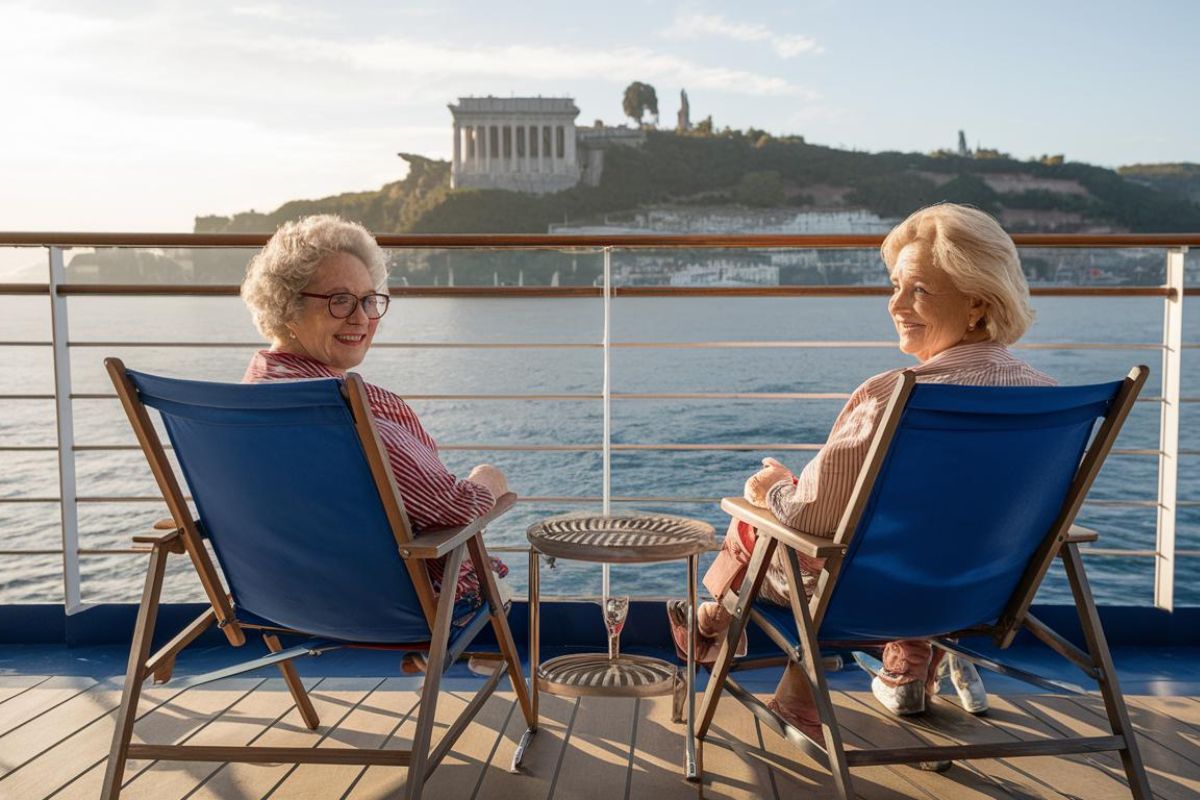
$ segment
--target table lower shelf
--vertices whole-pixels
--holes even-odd
[[[615,697],[642,697],[671,694],[676,682],[678,671],[674,665],[656,658],[622,654],[613,662],[606,653],[565,654],[544,662],[538,668],[538,690],[564,697],[598,696]]]

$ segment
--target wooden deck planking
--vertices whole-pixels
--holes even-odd
[[[111,713],[120,702],[121,684],[106,681],[92,686],[42,711],[36,716],[0,736],[0,781],[43,751],[52,747],[63,738],[88,726]]]
[[[926,713],[899,722],[915,735],[932,744],[951,745],[956,743],[979,744],[993,744],[1015,740],[1010,733],[964,711],[958,703],[943,697],[929,701]],[[1071,800],[1049,781],[1035,777],[1022,763],[1025,759],[999,759],[991,758],[957,762],[944,776],[953,780],[962,776],[963,771],[976,773],[998,789],[1022,797],[1036,797],[1048,800]],[[875,708],[871,695],[864,693],[858,698],[861,703]]]
[[[1151,714],[1135,707],[1130,710],[1138,735],[1138,744],[1154,791],[1166,797],[1176,796],[1194,798],[1200,796],[1200,750],[1194,743],[1172,741],[1176,722],[1167,715]],[[1096,735],[1089,732],[1108,733],[1108,722],[1099,699],[1050,696],[1030,698],[1030,703],[1038,703],[1061,723],[1086,735]],[[1118,756],[1105,754],[1115,771],[1124,777]]]
[[[1110,732],[1106,722],[1102,728],[1090,723],[1078,707],[1073,704],[1062,706],[1058,701],[1071,702],[1063,697],[1033,695],[1009,700],[1012,704],[1026,714],[1031,714],[1051,728],[1057,737],[1073,735],[1101,735]],[[1195,798],[1197,792],[1178,785],[1172,771],[1164,769],[1159,757],[1148,752],[1148,742],[1143,732],[1139,732],[1138,742],[1149,781],[1156,798],[1164,800],[1179,800]],[[1113,796],[1128,796],[1127,784],[1119,756],[1114,753],[1096,753],[1074,757],[1095,768],[1096,772],[1106,775],[1121,785],[1123,791]]]
[[[134,727],[133,742],[182,743],[189,740],[264,684],[261,678],[231,678],[199,689],[186,691],[172,690],[167,687],[148,687],[143,693],[138,720]],[[51,796],[58,800],[80,800],[99,797],[115,721],[115,713],[111,713],[43,755],[37,763],[48,778],[65,763],[72,764],[73,776],[54,775],[53,780],[63,782]],[[131,758],[127,763],[124,778],[126,787],[138,776],[154,766],[156,762]],[[136,796],[135,790],[127,789],[127,798]],[[195,787],[197,780],[189,782],[189,789]],[[59,785],[51,782],[47,787]]]
[[[846,704],[839,719],[861,739],[863,748],[911,747],[926,744],[952,744],[950,737],[922,722],[915,723],[923,726],[920,730],[912,724],[916,720],[900,720],[883,710],[868,692],[845,692]],[[981,800],[985,798],[1004,798],[1010,800],[1011,795],[993,779],[984,773],[972,762],[955,763],[947,773],[925,771],[909,765],[896,765],[893,774],[931,798],[953,797],[957,800]],[[852,779],[857,770],[851,770]]]
[[[1132,714],[1135,709],[1145,709],[1153,713],[1168,715],[1185,723],[1200,732],[1200,701],[1194,698],[1186,697],[1175,697],[1141,696],[1128,699]]]
[[[763,745],[772,758],[773,771],[780,798],[802,796],[820,798],[837,797],[831,776],[824,767],[769,729],[761,728]],[[931,795],[921,787],[919,776],[913,768],[905,766],[871,766],[851,770],[851,777],[856,791],[863,800],[896,800],[915,797],[926,798]],[[842,726],[843,740],[849,748],[863,749],[872,745],[866,737],[871,735],[870,728],[881,724],[876,716],[861,713],[860,703],[846,692],[834,692],[833,697],[836,714]]]
[[[460,736],[451,751],[430,777],[424,789],[426,796],[432,798],[473,798],[490,766],[494,769],[507,769],[507,764],[494,763],[492,759],[505,728],[514,715],[521,720],[520,712],[516,709],[515,696],[493,694]],[[437,719],[452,723],[475,693],[453,692],[444,694],[438,705],[452,698],[456,703],[438,711]]]
[[[720,705],[703,749],[703,796],[707,798],[761,798],[775,796],[776,790],[770,767],[758,746],[758,725],[750,711],[731,697],[726,697]],[[681,770],[683,761],[682,744],[683,725],[671,723],[667,720],[666,733],[673,742],[676,755],[673,765],[675,774]]]
[[[403,749],[407,747],[407,741],[397,741],[392,735],[413,713],[419,699],[419,693],[411,690],[411,681],[399,678],[389,678],[372,692],[320,743],[320,747],[357,747],[369,749]],[[311,798],[340,797],[358,782],[367,768],[355,765],[328,765],[302,764],[296,766],[276,790],[273,797],[302,799]],[[403,768],[380,768],[394,775],[405,775],[407,771]]]
[[[63,677],[55,676],[40,684],[35,691],[22,692],[0,705],[0,736],[5,735],[61,704],[86,691],[96,684],[95,679],[67,676]]]
[[[566,741],[577,710],[578,701],[544,694],[540,696],[540,719],[538,732],[533,736],[525,753],[522,772],[514,774],[507,771],[515,748],[526,728],[525,720],[518,712],[510,717],[503,736],[476,795],[480,798],[548,798],[559,775],[559,767],[565,755]]]
[[[405,785],[408,770],[377,766],[359,767],[347,790],[342,796],[349,800],[364,800],[372,798],[396,797]],[[416,726],[419,709],[419,691],[411,691],[411,705],[407,698],[397,698],[397,715],[383,742],[383,747],[396,750],[410,749]],[[438,735],[438,729],[434,730],[434,737]],[[446,730],[444,725],[439,730]]]
[[[0,675],[0,705],[13,697],[25,692],[48,680],[48,676],[22,675]]]
[[[559,771],[559,785],[571,787],[571,797],[580,800],[614,800],[624,797],[630,769],[630,743],[633,739],[636,701],[626,698],[585,698],[580,704]]]
[[[834,786],[823,768],[766,728],[730,697],[723,700],[704,752],[705,780],[698,786],[682,780],[684,725],[670,722],[670,698],[569,700],[542,695],[542,730],[533,738],[520,775],[506,770],[525,723],[510,691],[494,694],[430,780],[429,797],[596,798],[749,798],[832,797]],[[414,727],[418,695],[411,678],[308,680],[323,726],[314,733],[304,728],[281,680],[239,678],[184,692],[148,686],[135,734],[138,740],[198,744],[243,744],[328,747],[407,747]],[[0,798],[72,800],[97,796],[111,734],[117,693],[111,683],[29,679],[10,683],[9,703],[25,697],[0,742],[0,759],[13,770],[0,781]],[[1102,800],[1129,797],[1118,758],[1110,754],[980,760],[956,765],[944,776],[903,766],[859,768],[851,772],[863,800],[900,800],[904,798],[1046,798],[1050,800]],[[925,716],[899,722],[876,707],[868,693],[836,693],[834,700],[851,747],[994,741],[1108,733],[1100,701],[1048,695],[992,698],[993,710],[978,720],[946,702],[933,703]],[[124,798],[373,798],[391,797],[406,784],[405,768],[275,764],[260,765],[130,761]],[[1200,797],[1200,703],[1192,698],[1141,697],[1129,702],[1156,798]],[[472,695],[454,690],[441,695],[433,741],[437,742]]]
[[[628,790],[622,797],[663,799],[683,797],[696,797],[698,789],[696,785],[686,783],[682,777],[683,753],[682,726],[672,722],[672,699],[668,697],[656,697],[638,700]],[[709,767],[713,758],[721,759],[720,746],[709,744],[703,748],[704,766]]]
[[[217,718],[205,720],[203,725],[176,743],[194,745],[245,745],[253,742],[295,708],[282,678],[272,678],[263,682],[258,689],[242,696]],[[123,798],[145,798],[155,800],[178,800],[205,783],[222,765],[209,762],[178,762],[156,761],[140,771],[126,770]],[[82,800],[98,797],[103,771],[101,767],[89,772],[79,794],[70,794],[70,800]],[[309,679],[304,682],[309,691],[319,688],[320,680]]]
[[[1070,756],[1037,756],[1005,760],[1012,769],[1026,776],[1025,784],[1035,796],[1046,796],[1051,791],[1070,798],[1084,798],[1102,800],[1130,797],[1128,786],[1120,776],[1113,776],[1101,768],[1094,755],[1074,755]],[[1010,741],[1060,738],[1062,734],[1039,719],[1015,706],[1010,700],[992,694],[989,698],[990,710],[978,719],[981,723],[999,732]]]
[[[0,779],[0,796],[41,796],[70,786],[91,770],[95,770],[102,776],[104,764],[110,750],[116,709],[120,699],[120,690],[106,682],[96,686],[43,716],[36,725],[19,728],[0,740],[6,756],[21,761],[20,765]],[[219,693],[213,692],[195,704],[176,704],[181,690],[150,686],[143,694],[139,727],[135,727],[135,740],[141,741],[141,733],[150,732],[152,737],[174,736],[176,730],[185,730],[203,724],[205,714],[219,713],[223,706],[204,702]],[[146,762],[130,761],[128,775]],[[97,776],[90,796],[99,795],[99,781]]]
[[[315,747],[321,742],[323,734],[334,728],[380,683],[382,679],[342,678],[326,678],[310,695],[314,707],[323,723],[319,731],[310,731],[304,726],[298,710],[293,707],[279,721],[272,724],[253,740],[253,744],[261,746],[296,747]],[[225,800],[231,797],[268,797],[294,768],[295,764],[268,764],[232,763],[220,766],[189,798],[200,800]]]

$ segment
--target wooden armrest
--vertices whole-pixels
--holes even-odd
[[[181,530],[177,529],[173,529],[167,532],[156,534],[134,535],[131,540],[136,544],[141,545],[164,545],[173,552],[180,553],[184,551]]]
[[[728,497],[721,500],[721,508],[736,519],[749,523],[758,529],[759,534],[766,534],[791,547],[799,553],[814,558],[822,558],[843,554],[848,546],[834,542],[830,539],[797,530],[784,525],[769,509],[760,508],[750,503],[743,498]]]
[[[426,559],[444,556],[456,547],[463,545],[473,536],[480,532],[485,526],[512,508],[517,500],[517,494],[509,492],[497,499],[492,509],[463,526],[425,531],[415,536],[413,540],[399,548],[400,554],[406,558]]]
[[[1078,525],[1072,524],[1068,531],[1065,539],[1065,543],[1088,543],[1098,541],[1099,535],[1097,531]]]

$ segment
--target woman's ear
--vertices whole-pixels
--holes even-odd
[[[980,326],[981,322],[986,318],[989,308],[989,304],[981,298],[972,298],[971,305],[968,313],[969,323],[969,329],[973,330]]]

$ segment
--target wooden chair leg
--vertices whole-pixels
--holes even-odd
[[[697,747],[697,770],[701,769],[699,750],[712,722],[724,683],[730,672],[738,643],[749,619],[751,608],[768,569],[777,544],[774,538],[759,536],[739,592],[737,606],[711,673],[702,702],[695,732]]]
[[[536,714],[531,701],[530,693],[522,672],[519,656],[499,594],[482,539],[482,532],[469,539],[467,545],[469,553],[490,611],[491,624],[506,664],[510,681],[528,727],[532,730],[537,730],[537,721]]]
[[[854,797],[853,786],[845,751],[824,671],[816,628],[811,617],[801,578],[798,559],[795,552],[787,548],[785,566],[790,590],[789,595],[804,657],[802,667],[808,678],[811,693],[821,722],[828,762],[839,796],[845,800],[849,800]]]
[[[157,615],[167,556],[170,552],[167,545],[160,543],[153,546],[142,598],[135,624],[121,702],[118,710],[113,738],[102,787],[101,800],[117,800],[120,794],[128,751],[138,707],[146,662],[148,657]]]
[[[1149,800],[1153,797],[1136,740],[1136,734],[1120,689],[1118,679],[1077,545],[1069,542],[1060,551],[1075,601],[1088,651],[1097,670],[1097,680],[1113,733],[1124,738],[1125,747],[1119,752],[1132,795],[1136,800]]]
[[[409,800],[417,800],[421,797],[426,777],[426,768],[430,753],[431,736],[435,722],[438,693],[447,658],[450,631],[453,618],[457,579],[464,555],[464,548],[460,546],[451,551],[446,558],[443,583],[438,601],[436,615],[430,641],[430,646],[416,729],[412,745],[412,755],[409,765],[405,797]]]
[[[278,663],[286,685],[291,694],[306,727],[310,730],[316,730],[320,723],[319,717],[291,660]],[[263,640],[270,652],[275,653],[283,650],[282,645],[275,634],[263,633]]]

